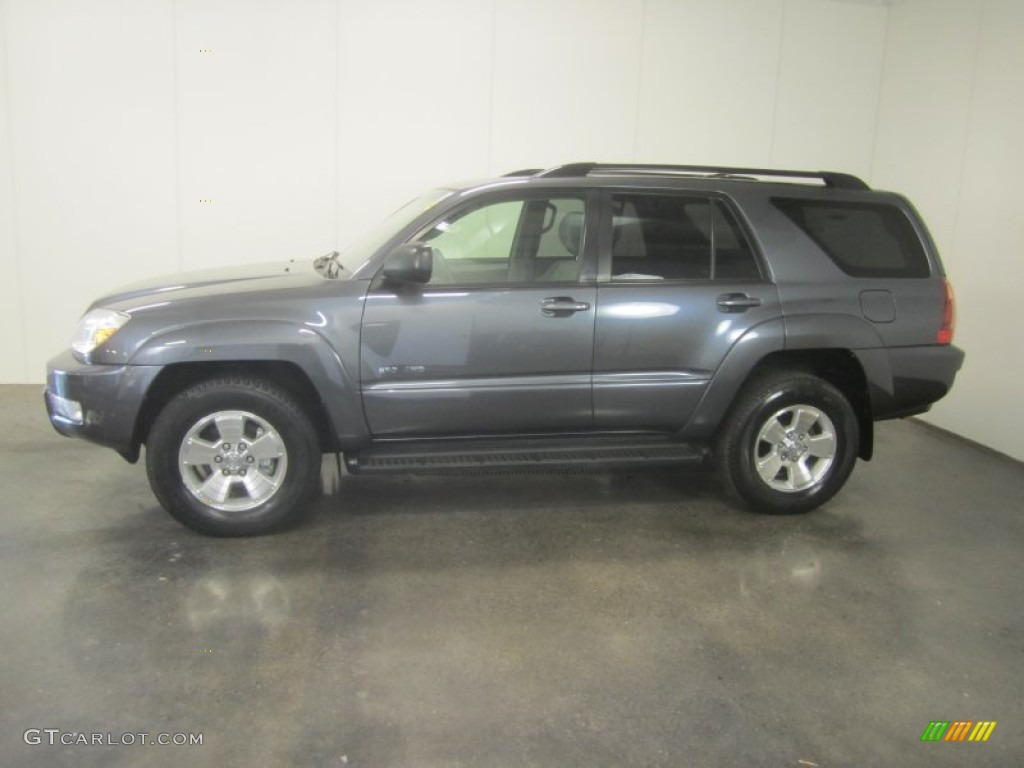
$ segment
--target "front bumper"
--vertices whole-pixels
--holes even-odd
[[[137,420],[150,385],[162,368],[161,366],[103,365],[84,364],[75,359],[69,350],[49,361],[46,387],[44,395],[50,422],[58,432],[69,437],[79,437],[115,450],[132,463],[138,459],[139,445],[135,437]]]

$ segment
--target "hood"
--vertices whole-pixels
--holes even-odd
[[[151,299],[158,295],[165,296],[169,300],[183,295],[220,294],[313,282],[321,283],[324,278],[315,271],[312,261],[291,259],[287,261],[271,262],[192,271],[162,276],[123,286],[93,302],[92,307],[130,304],[137,299]]]

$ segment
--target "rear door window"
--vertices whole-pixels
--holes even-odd
[[[760,273],[754,254],[734,217],[720,200],[702,196],[642,193],[616,193],[611,196],[612,216],[612,280],[616,282],[654,280],[689,281],[718,280],[758,280]]]

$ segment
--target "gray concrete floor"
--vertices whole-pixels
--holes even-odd
[[[911,421],[880,425],[875,462],[859,464],[845,491],[824,509],[804,517],[765,518],[729,508],[701,473],[451,478],[329,478],[333,487],[304,528],[274,537],[250,540],[207,540],[180,527],[159,508],[147,488],[143,466],[130,466],[112,452],[55,435],[45,420],[39,387],[0,387],[0,763],[21,766],[530,766],[745,766],[1020,765],[1024,759],[1024,586],[1022,582],[1024,467]],[[202,746],[48,746],[23,743],[29,728],[88,733],[202,733]],[[988,743],[919,743],[929,720],[998,720]]]

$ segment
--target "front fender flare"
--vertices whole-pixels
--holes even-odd
[[[331,422],[330,431],[336,438],[339,447],[361,443],[369,437],[360,401],[358,385],[335,349],[317,330],[286,321],[247,321],[243,323],[234,320],[219,322],[202,322],[180,326],[151,335],[133,351],[128,364],[155,366],[170,366],[183,363],[284,362],[293,364],[303,371],[316,391]]]

